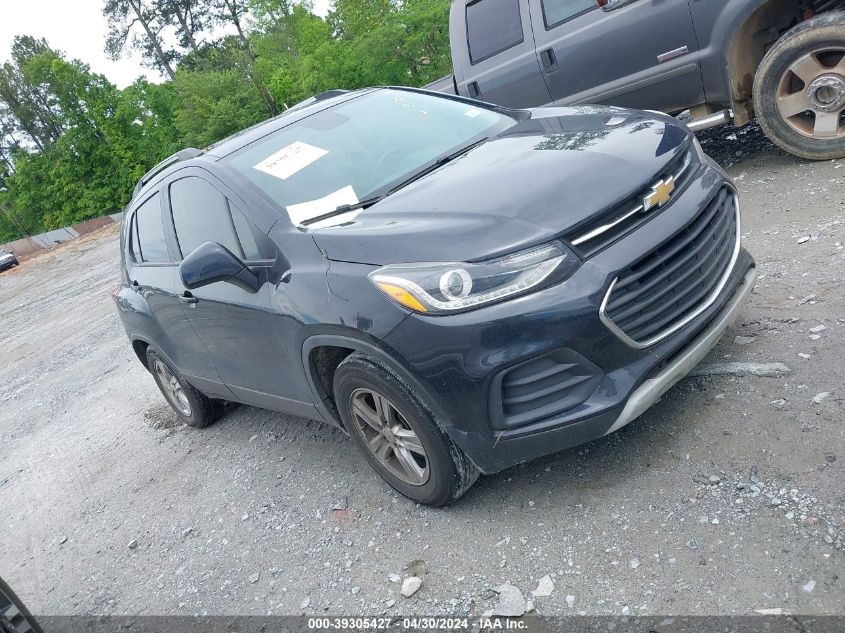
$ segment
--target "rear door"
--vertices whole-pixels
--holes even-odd
[[[261,288],[255,293],[227,282],[218,282],[189,292],[177,277],[177,283],[184,298],[183,305],[186,316],[207,348],[212,362],[202,371],[219,373],[222,380],[241,402],[267,408],[314,416],[313,404],[301,402],[301,388],[296,379],[297,365],[301,360],[290,353],[282,341],[288,337],[278,336],[278,328],[295,327],[295,321],[280,316],[272,303],[270,271],[277,260],[276,249],[254,224],[244,204],[230,189],[208,172],[198,169],[189,169],[179,173],[168,185],[169,207],[179,260],[209,240],[226,247],[248,265],[259,277]]]
[[[687,0],[635,0],[608,11],[599,8],[595,0],[528,0],[531,10],[538,60],[553,100],[558,104],[595,103],[676,112],[705,101],[699,63],[698,45]]]
[[[458,25],[450,34],[459,94],[505,106],[520,108],[544,105],[552,100],[536,56],[529,5],[523,0],[455,0],[452,5],[451,24]]]
[[[130,300],[134,315],[132,321],[138,331],[132,333],[158,348],[186,377],[190,383],[207,394],[222,397],[232,397],[213,369],[205,375],[196,372],[196,367],[210,364],[208,353],[183,313],[180,297],[181,284],[178,280],[177,260],[172,242],[165,231],[163,196],[158,191],[142,200],[131,213],[126,250],[127,273],[131,291],[137,294],[139,301]]]

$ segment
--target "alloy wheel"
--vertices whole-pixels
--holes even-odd
[[[778,111],[783,119],[793,130],[807,137],[818,139],[835,139],[845,135],[845,47],[828,47],[813,51],[796,59],[781,76],[776,101]]]
[[[417,486],[423,485],[428,481],[430,473],[429,462],[426,452],[417,434],[395,406],[385,397],[369,389],[361,389],[354,391],[351,397],[352,411],[356,431],[361,435],[368,449],[379,462],[384,467],[396,477],[406,483]]]
[[[176,377],[162,361],[156,360],[154,364],[154,368],[165,396],[170,404],[178,411],[186,417],[190,417],[192,412],[190,404],[182,386]]]

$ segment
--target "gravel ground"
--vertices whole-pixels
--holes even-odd
[[[0,459],[0,572],[37,614],[90,614],[483,613],[507,599],[530,599],[541,614],[747,614],[766,608],[805,614],[845,614],[845,438],[842,358],[845,354],[845,160],[810,164],[777,151],[752,127],[734,134],[725,128],[702,134],[703,146],[728,167],[743,194],[745,242],[758,259],[760,278],[748,307],[706,362],[784,363],[792,371],[778,377],[719,375],[685,379],[639,420],[613,436],[482,479],[457,505],[441,511],[419,507],[399,497],[377,479],[342,433],[316,423],[246,407],[235,408],[220,423],[200,432],[180,425],[129,348],[108,293],[117,281],[116,229],[89,236],[0,275],[0,435],[5,443]],[[410,599],[401,595],[402,579],[414,574],[423,585]]]

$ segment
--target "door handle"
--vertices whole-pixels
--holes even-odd
[[[481,95],[480,89],[478,84],[475,80],[467,85],[468,92],[470,97],[476,99],[480,97]]]
[[[556,70],[558,66],[556,55],[553,49],[549,48],[542,51],[540,55],[541,60],[544,70],[548,72]]]
[[[199,300],[188,291],[185,291],[179,298],[180,302],[185,304],[192,305],[196,304]]]

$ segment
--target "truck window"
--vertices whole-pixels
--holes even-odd
[[[547,29],[552,28],[565,21],[575,16],[597,7],[596,0],[542,0],[542,5],[545,25]]]
[[[477,0],[467,6],[466,11],[468,44],[471,62],[475,64],[523,42],[524,38],[519,4],[519,0]]]

